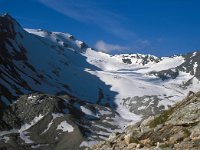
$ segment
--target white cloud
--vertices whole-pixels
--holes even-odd
[[[112,44],[106,43],[102,40],[98,41],[97,41],[95,45],[95,48],[100,51],[103,51],[108,53],[112,51],[116,51],[129,50],[130,48],[125,46],[121,46],[117,44]]]
[[[145,39],[138,39],[133,42],[134,47],[132,48],[139,50],[144,49],[148,49],[148,47],[153,43],[149,40]]]
[[[101,40],[96,42],[95,47],[96,49],[101,51],[110,52],[125,50],[130,50],[135,51],[147,49],[151,48],[152,46],[155,42],[151,39],[152,40],[146,39],[144,39],[138,36],[135,32],[130,30],[125,27],[124,23],[125,23],[127,18],[124,17],[112,12],[109,10],[102,9],[100,6],[104,4],[102,1],[84,0],[72,0],[38,0],[39,2],[48,7],[66,16],[78,21],[86,24],[93,25],[104,30],[105,31],[114,35],[120,39],[125,41],[129,43],[129,47],[123,46],[117,44],[113,44],[107,43]]]
[[[122,22],[126,19],[125,18],[108,10],[102,9],[98,6],[102,4],[101,1],[81,0],[54,0],[37,0],[46,6],[58,12],[63,14],[68,17],[72,18],[80,22],[82,22],[88,24],[92,24],[106,31],[111,33],[116,36],[121,38],[122,39],[129,39],[133,37],[134,33],[123,26]]]

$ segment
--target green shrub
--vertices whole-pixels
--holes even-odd
[[[173,112],[173,108],[168,109],[170,110],[166,110],[157,117],[152,121],[150,122],[149,126],[152,128],[157,126],[157,125],[165,123],[168,119],[169,117]]]

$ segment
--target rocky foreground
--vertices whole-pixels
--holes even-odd
[[[169,150],[173,149],[178,150],[200,150],[200,92],[194,93],[190,92],[186,98],[182,101],[161,114],[154,117],[150,117],[147,119],[141,122],[136,125],[127,127],[123,133],[117,133],[110,135],[109,139],[93,147],[94,150],[132,150],[136,149],[151,150],[156,150],[163,149]]]
[[[119,130],[119,128],[115,122],[114,118],[120,116],[115,112],[110,109],[111,108],[101,106],[96,104],[87,103],[69,95],[57,96],[50,95],[44,94],[34,93],[32,94],[24,95],[17,99],[18,100],[9,106],[4,110],[0,109],[0,150],[29,150],[33,149],[40,150],[73,150],[84,149],[91,146],[94,143],[102,140],[108,138],[108,135]]]

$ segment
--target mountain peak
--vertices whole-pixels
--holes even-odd
[[[23,29],[20,25],[10,14],[6,13],[0,16],[0,31],[1,35],[0,38],[2,41],[6,39],[7,38],[12,38],[12,40],[15,36],[17,32],[19,32],[23,31]]]
[[[17,22],[12,16],[8,13],[3,13],[5,14],[0,15],[0,24],[4,23],[8,22],[7,23],[11,21],[12,23]],[[18,24],[19,23],[17,23],[17,24]]]
[[[0,17],[8,18],[12,18],[10,14],[6,12],[7,13],[2,14]]]

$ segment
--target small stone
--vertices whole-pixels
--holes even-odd
[[[192,97],[195,93],[193,91],[189,91],[188,95],[186,96],[188,97]]]
[[[125,142],[127,145],[131,143],[137,143],[137,141],[134,137],[129,134],[127,135],[125,135],[124,138]]]
[[[129,149],[133,149],[137,147],[137,144],[135,143],[130,143],[127,148]]]
[[[158,145],[155,147],[159,148],[160,144],[158,141],[156,145]]]
[[[184,138],[183,141],[186,142],[184,141],[188,141],[192,140],[188,137],[186,138]]]
[[[116,135],[116,133],[112,133],[109,137],[108,140],[111,141],[115,138],[116,138],[117,133]]]
[[[151,131],[152,129],[148,127],[141,127],[141,133],[145,133]]]
[[[140,143],[144,145],[149,145],[151,143],[150,139],[143,139],[145,140],[141,140]]]
[[[162,128],[163,126],[163,124],[161,124],[157,125],[154,129],[154,132],[156,132]]]
[[[155,117],[153,116],[149,116],[147,119],[143,120],[141,124],[140,125],[141,127],[148,126],[151,121],[155,119]]]
[[[196,97],[200,97],[200,91],[195,94]]]
[[[176,141],[181,141],[179,140],[184,139],[184,133],[182,132],[180,132],[176,134],[171,137],[170,136],[169,142],[174,144],[178,142]]]
[[[141,148],[141,145],[139,144],[137,144],[136,148]]]
[[[112,148],[114,143],[109,141],[107,143],[108,147]]]

